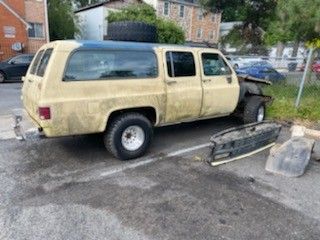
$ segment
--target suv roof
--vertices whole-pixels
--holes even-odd
[[[136,42],[114,41],[109,40],[105,41],[85,40],[84,40],[58,40],[60,41],[55,41],[48,44],[59,45],[63,43],[68,43],[71,45],[78,45],[78,48],[86,48],[91,49],[89,48],[95,49],[99,48],[108,49],[115,49],[113,48],[121,49],[142,50],[150,50],[154,48],[163,47],[171,47],[183,49],[187,49],[194,48],[202,49],[205,47],[193,47],[181,45],[170,44],[148,43],[140,42]],[[215,48],[211,48],[209,49],[213,49]]]

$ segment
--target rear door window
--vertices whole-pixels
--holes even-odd
[[[42,50],[38,52],[35,58],[35,60],[32,65],[31,68],[30,72],[31,74],[35,74],[40,60],[43,54],[44,50]]]
[[[224,60],[219,54],[213,53],[202,53],[202,63],[203,71],[205,76],[214,76],[225,75],[229,75],[232,73],[230,68],[229,68],[227,64]]]
[[[140,51],[108,50],[79,50],[71,55],[67,67],[65,71],[64,80],[67,81],[95,80],[114,79],[124,79],[147,78],[153,78],[158,76],[158,69],[156,55],[150,51]]]
[[[37,70],[37,74],[38,76],[43,77],[47,67],[49,61],[52,53],[53,49],[47,49],[43,55],[40,61],[39,66]]]
[[[171,51],[166,53],[166,59],[167,63],[168,75],[171,77],[180,77],[195,76],[196,74],[194,58],[192,53],[190,52],[175,52]]]

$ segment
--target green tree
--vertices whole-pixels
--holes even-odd
[[[268,28],[269,24],[275,17],[275,9],[277,4],[277,0],[199,0],[202,6],[209,11],[222,13],[222,21],[240,21],[243,23],[237,26],[226,36],[222,37],[222,43],[229,43],[233,46],[238,47],[242,53],[252,52],[253,53],[265,54],[267,50],[263,47],[264,43],[263,38],[265,30]]]
[[[50,39],[52,40],[69,39],[73,39],[75,34],[80,32],[76,24],[76,19],[73,13],[73,11],[72,4],[70,0],[48,0],[48,11],[49,27]]]
[[[159,43],[163,43],[180,44],[184,43],[185,39],[184,33],[183,29],[174,22],[157,17],[156,13],[154,8],[147,4],[143,3],[139,4],[130,5],[117,12],[111,12],[107,18],[108,22],[127,21],[133,21],[142,22],[156,26],[157,30],[158,40]]]
[[[284,44],[290,42],[294,42],[294,47],[292,55],[293,57],[297,55],[298,48],[300,42],[306,42],[311,41],[315,39],[320,36],[320,13],[319,8],[320,4],[320,0],[310,0],[306,1],[302,0],[293,0],[287,1],[283,0],[279,0],[276,10],[276,16],[273,21],[269,26],[266,33],[265,38],[265,42],[270,45],[278,44],[278,55],[281,56]]]
[[[276,17],[273,22],[269,27],[268,32],[268,38],[266,40],[272,44],[277,41],[284,42],[293,41],[300,42],[304,42],[313,40],[320,36],[320,12],[319,8],[320,4],[320,0],[292,0],[288,1],[284,0],[279,0],[277,6]]]

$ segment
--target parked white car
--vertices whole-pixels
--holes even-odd
[[[249,66],[252,62],[262,61],[262,58],[258,57],[248,57],[230,56],[226,56],[227,59],[233,67],[235,69],[241,68]]]

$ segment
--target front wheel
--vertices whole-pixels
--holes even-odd
[[[265,103],[262,97],[256,96],[251,96],[246,99],[244,108],[243,117],[243,122],[246,123],[262,122],[265,118],[265,111],[266,113]]]
[[[146,152],[150,145],[152,140],[153,132],[152,126],[150,122],[144,115],[137,113],[126,113],[119,116],[112,120],[106,131],[104,135],[104,140],[105,146],[109,152],[117,158],[123,160],[127,160],[137,158],[141,156]]]

